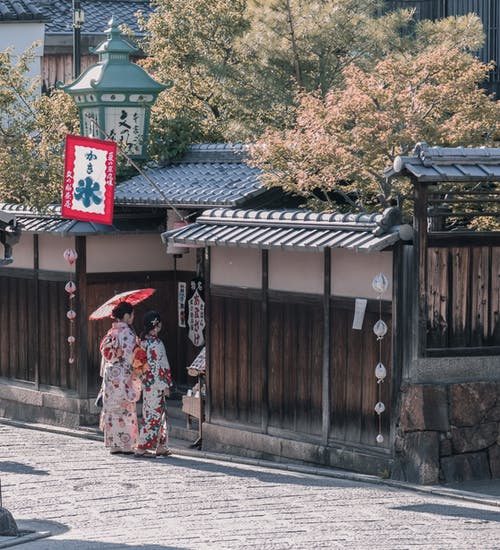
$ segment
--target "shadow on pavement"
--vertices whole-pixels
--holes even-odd
[[[174,546],[167,546],[163,544],[144,544],[138,545],[134,544],[101,542],[76,539],[65,539],[61,538],[57,539],[51,537],[60,536],[69,531],[69,528],[64,524],[53,521],[28,519],[26,520],[17,520],[18,527],[22,531],[30,531],[40,533],[50,532],[48,537],[38,540],[28,541],[24,543],[20,540],[9,545],[1,546],[4,548],[21,544],[23,549],[30,550],[114,550],[122,549],[127,550],[137,549],[146,550],[186,550],[188,546],[184,547]]]
[[[199,471],[200,472],[233,476],[243,478],[253,478],[265,483],[271,483],[290,484],[306,486],[335,487],[343,487],[347,484],[352,484],[352,481],[321,476],[313,474],[296,472],[297,473],[286,472],[277,469],[272,471],[262,471],[266,466],[254,466],[242,464],[237,466],[226,463],[215,463],[199,461],[195,458],[186,457],[176,455],[167,458],[147,459],[131,457],[132,460],[143,461],[150,463],[153,459],[157,464],[162,463],[167,467],[170,465]]]
[[[413,512],[418,512],[437,515],[461,518],[467,518],[471,520],[475,520],[474,523],[500,522],[500,512],[451,505],[429,504],[420,504],[397,507],[392,509]]]
[[[39,470],[28,465],[19,462],[9,461],[0,461],[0,472],[7,472],[19,474],[38,475],[49,475],[49,472],[44,470]]]

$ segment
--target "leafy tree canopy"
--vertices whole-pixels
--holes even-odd
[[[33,48],[20,56],[14,57],[11,51],[0,52],[0,196],[2,202],[18,202],[41,208],[60,197],[63,172],[63,160],[64,140],[67,132],[78,133],[77,111],[72,100],[66,93],[56,91],[49,96],[38,96],[38,81],[28,76],[29,67],[33,59]]]
[[[490,144],[500,129],[500,103],[493,100],[480,87],[491,67],[482,63],[469,52],[480,44],[482,33],[480,24],[475,16],[453,18],[435,23],[424,22],[416,28],[412,39],[373,64],[369,71],[355,64],[342,68],[343,87],[331,89],[325,96],[315,93],[301,93],[296,126],[283,130],[269,128],[252,149],[255,162],[264,169],[266,183],[300,194],[315,208],[372,210],[392,199],[399,202],[408,192],[407,184],[401,181],[387,182],[383,176],[384,169],[391,164],[395,156],[409,153],[417,142],[425,141],[432,145],[452,146]]]

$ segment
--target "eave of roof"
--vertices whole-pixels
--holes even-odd
[[[196,222],[179,229],[162,233],[162,239],[165,244],[200,246],[234,247],[247,248],[319,251],[329,248],[345,248],[351,250],[366,252],[375,252],[388,248],[401,239],[407,240],[413,235],[410,227],[399,224],[387,226],[387,220],[400,221],[395,216],[395,209],[389,209],[383,214],[362,215],[344,214],[323,214],[300,210],[238,210],[214,209],[203,212]]]
[[[106,225],[83,221],[61,218],[59,206],[50,206],[42,213],[20,204],[0,204],[0,211],[11,214],[17,223],[21,225],[23,232],[35,234],[49,233],[62,236],[85,236],[116,233],[124,234],[149,233],[156,233],[160,230],[156,219],[129,219],[125,217],[115,217],[113,225]]]
[[[453,148],[431,147],[424,143],[418,143],[411,156],[398,156],[394,161],[393,166],[385,172],[386,177],[391,178],[398,175],[409,176],[416,181],[424,183],[453,182],[500,182],[500,148],[471,148],[459,147]]]

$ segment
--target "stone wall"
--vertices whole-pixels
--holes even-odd
[[[393,472],[394,477],[417,483],[432,484],[479,479],[500,478],[500,382],[485,381],[448,384],[420,384],[406,385],[402,388],[400,416],[395,443],[396,459],[396,466]]]

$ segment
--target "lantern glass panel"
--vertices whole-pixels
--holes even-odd
[[[111,139],[115,141],[123,147],[128,154],[135,155],[140,155],[142,151],[145,120],[145,108],[140,106],[129,106],[111,107],[107,106],[105,112],[105,128]]]
[[[81,133],[86,136],[94,138],[99,138],[99,131],[97,125],[91,121],[98,121],[99,109],[97,108],[82,108],[82,129]]]

